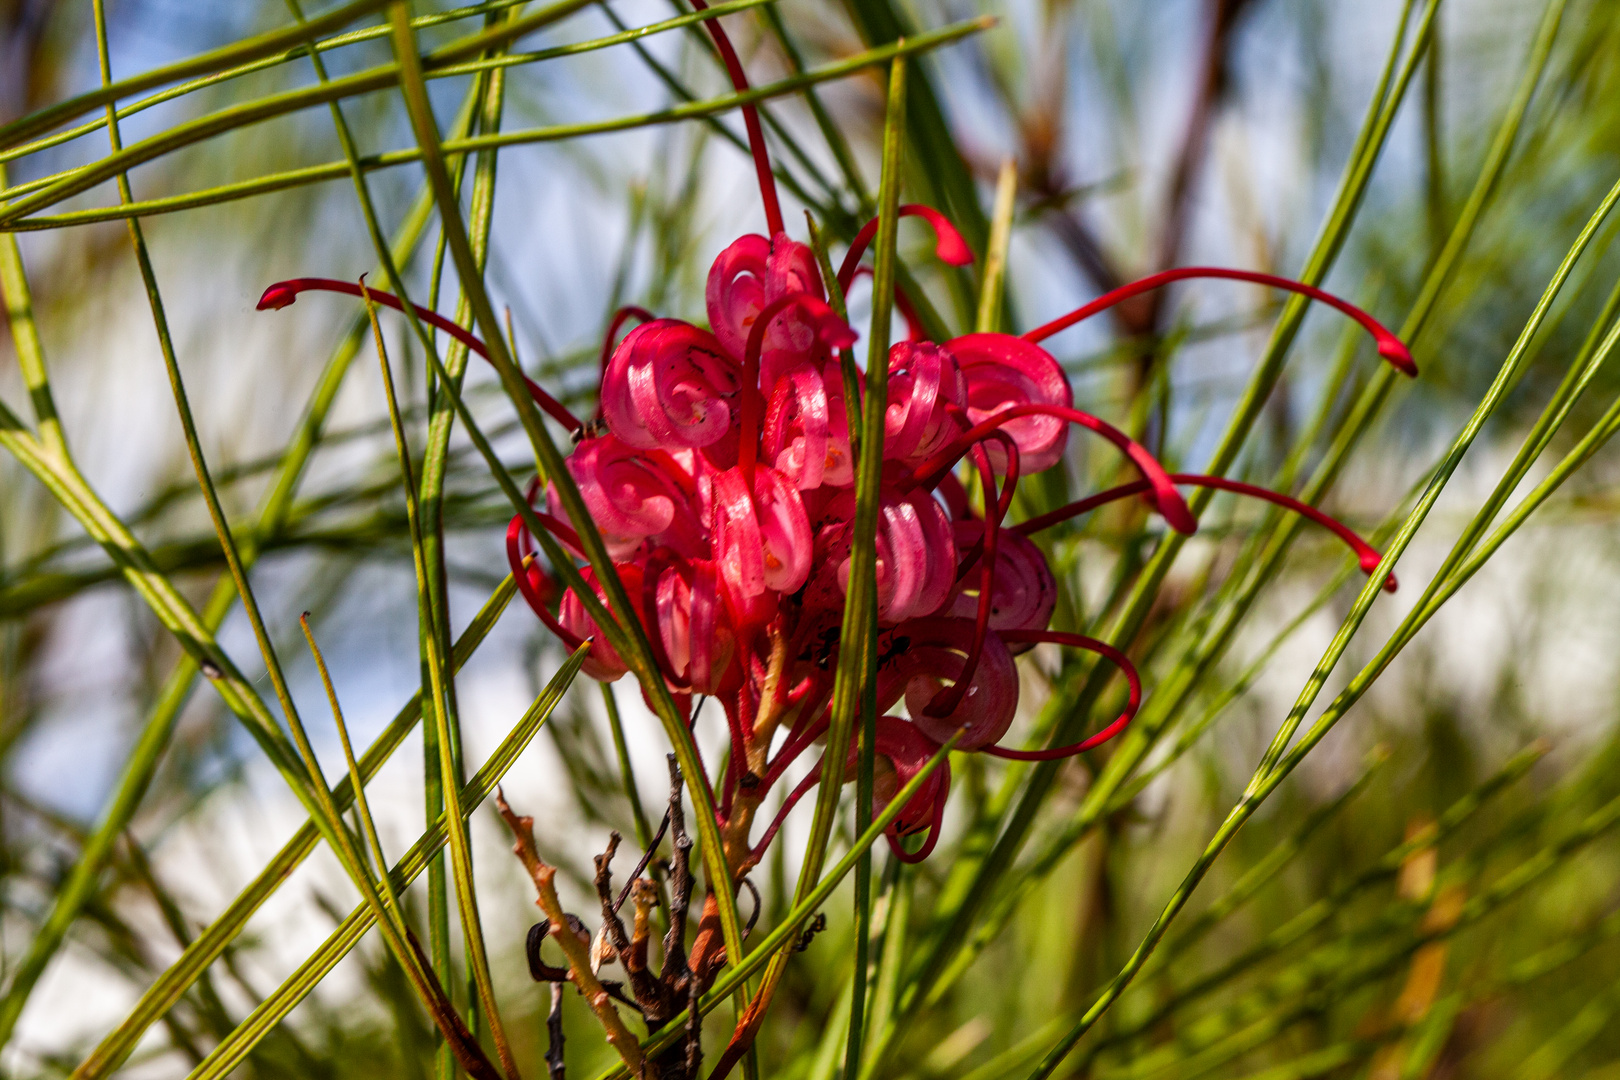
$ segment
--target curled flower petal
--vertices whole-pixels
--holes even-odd
[[[791,294],[808,294],[819,300],[825,300],[825,293],[816,256],[809,246],[792,240],[784,234],[778,233],[770,242],[767,260],[766,301],[770,302]]]
[[[712,544],[727,584],[741,598],[753,598],[765,591],[763,548],[751,496],[738,470],[730,469],[715,473],[712,480]]]
[[[827,395],[828,409],[828,428],[827,445],[822,477],[823,484],[830,487],[848,487],[854,483],[854,468],[851,448],[845,390],[841,371],[836,364],[829,364],[823,369],[822,382]]]
[[[601,393],[603,415],[611,432],[626,444],[643,449],[711,446],[725,437],[733,422],[732,402],[740,388],[739,368],[712,334],[678,320],[660,319],[641,325],[627,335],[610,358]]]
[[[813,490],[823,484],[829,461],[833,459],[830,426],[831,420],[830,403],[822,372],[812,368],[801,368],[775,386],[767,412],[764,435],[769,463],[800,490]],[[847,460],[847,433],[844,456]]]
[[[897,593],[890,608],[890,615],[896,620],[924,615],[937,610],[944,602],[954,582],[954,567],[951,560],[938,558],[939,552],[952,550],[952,531],[948,515],[940,504],[925,492],[913,490],[903,500],[915,513],[922,539],[925,573],[915,596],[908,605],[902,605]],[[910,523],[910,516],[899,514],[897,503],[893,512],[886,506],[882,519],[888,533],[891,551],[897,550],[902,538],[897,522]]]
[[[551,612],[548,605],[552,594],[552,582],[529,556],[529,552],[525,550],[531,540],[521,516],[513,516],[509,524],[505,543],[509,567],[521,594],[542,623],[571,650],[581,645],[581,639],[564,627]]]
[[[686,498],[676,480],[660,469],[658,461],[610,434],[584,440],[566,462],[574,481],[614,560],[626,558],[647,538],[665,532],[674,524],[678,509],[690,519]],[[550,499],[552,514],[561,516],[555,494]]]
[[[1025,536],[1004,528],[997,537],[996,566],[988,626],[995,631],[1042,629],[1047,626],[1056,604],[1057,590],[1055,579],[1041,550]],[[959,569],[960,581],[939,613],[971,620],[977,613],[979,576],[966,565]],[[970,560],[983,545],[984,522],[959,520],[954,527],[957,548]]]
[[[1018,700],[1018,678],[1013,659],[997,633],[985,635],[979,662],[958,705],[945,717],[931,717],[924,711],[948,680],[953,683],[964,667],[975,629],[971,620],[926,617],[901,624],[886,634],[887,646],[879,645],[878,707],[883,710],[903,696],[915,724],[930,738],[942,743],[960,729],[967,729],[957,747],[969,751],[997,742],[1011,726]]]
[[[749,334],[766,305],[789,295],[806,294],[820,301],[826,298],[813,250],[780,234],[770,240],[755,233],[741,237],[721,252],[711,266],[706,285],[706,306],[713,333],[730,355],[740,359],[744,354]],[[772,325],[763,345],[767,354],[780,350],[798,353],[809,352],[815,345],[812,323],[789,314]]]
[[[873,817],[881,813],[907,783],[927,766],[940,747],[915,725],[899,717],[883,715],[876,718],[873,750],[875,763],[872,809]],[[939,823],[950,789],[950,773],[948,759],[937,769],[904,806],[885,832],[897,854],[905,861],[919,861],[930,853],[938,839]],[[914,853],[905,852],[899,841],[926,829],[931,830],[924,846]],[[855,781],[859,760],[859,745],[852,741],[845,767],[846,783]]]
[[[741,403],[738,460],[745,475],[751,475],[758,456],[762,413],[766,411],[766,387],[771,387],[770,394],[774,398],[778,385],[792,373],[809,368],[808,373],[814,377],[817,364],[781,366],[771,378],[760,379],[761,346],[767,335],[785,316],[796,314],[808,322],[812,336],[812,343],[821,342],[833,348],[854,343],[854,331],[823,301],[805,293],[796,293],[768,302],[754,323],[745,346],[742,380],[744,387]]]
[[[716,472],[712,482],[714,549],[726,583],[742,601],[752,600],[769,589],[779,593],[796,591],[808,577],[812,548],[808,517],[794,487],[776,470],[764,466],[755,470],[753,494],[749,492],[739,468]]]
[[[1072,391],[1061,367],[1049,353],[1032,343],[1010,335],[994,333],[975,333],[951,340],[947,346],[957,360],[967,384],[967,413],[975,424],[1009,406],[1035,404],[1071,408],[1073,402]],[[1012,437],[1020,450],[1022,470],[1027,474],[1038,472],[1058,463],[1066,446],[1068,425],[1061,419],[1050,416],[1027,416],[1008,422],[1003,429]],[[1001,469],[1005,457],[998,447],[987,447],[996,468]]]
[[[884,458],[916,461],[926,458],[944,448],[960,430],[961,425],[951,417],[949,406],[961,408],[968,404],[967,383],[954,356],[943,347],[929,343],[902,342],[891,348],[888,359],[890,376],[885,422]]]
[[[719,592],[719,580],[713,561],[695,560],[665,568],[658,579],[656,593],[656,614],[660,637],[670,666],[669,676],[695,693],[716,693],[723,673],[732,655],[733,637]]]
[[[706,308],[713,333],[730,355],[741,358],[749,331],[765,304],[767,265],[770,252],[770,240],[757,234],[747,234],[740,237],[719,254],[710,268],[706,286]]]
[[[687,682],[699,692],[714,693],[719,691],[723,674],[730,663],[734,635],[726,619],[719,574],[714,562],[705,560],[692,563],[692,575],[689,622],[692,636]]]
[[[562,596],[557,619],[567,630],[581,639],[592,639],[590,651],[580,669],[590,677],[604,682],[615,681],[629,670],[622,658],[607,642],[595,620],[588,614],[578,597],[571,588]],[[643,568],[635,563],[622,563],[614,565],[627,592],[633,600],[641,595],[643,583]],[[602,602],[606,604],[606,594],[590,566],[581,569],[581,575]]]
[[[804,584],[809,574],[812,548],[808,519],[796,488],[774,469],[756,469],[754,499],[763,556],[763,579],[766,587],[780,593],[793,593]]]
[[[876,537],[877,557],[876,576],[879,623],[889,625],[935,612],[946,599],[955,581],[955,560],[950,521],[943,507],[922,489],[904,493],[887,486],[880,491],[880,512]],[[853,493],[843,493],[830,504],[828,516],[834,524],[823,527],[818,543],[818,559],[822,567],[834,566],[840,600],[847,587],[850,570],[848,537],[853,516]]]

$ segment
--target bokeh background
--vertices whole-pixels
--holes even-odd
[[[1457,595],[1242,832],[1201,887],[1170,950],[1060,1069],[1096,1076],[1620,1077],[1620,845],[1588,818],[1620,793],[1620,507],[1614,451],[1601,452]],[[992,13],[997,24],[920,62],[939,112],[949,169],[912,148],[906,197],[943,204],[978,241],[1004,160],[1018,169],[1005,318],[1019,332],[1141,273],[1192,263],[1296,274],[1313,248],[1401,25],[1409,45],[1426,7],[1389,0],[1060,0],[825,4],[783,0],[726,20],[756,84],[862,51],[877,7],[921,28]],[[1308,535],[1262,594],[1151,760],[1149,779],[1036,878],[943,1000],[908,1015],[872,1074],[916,1078],[1024,1075],[1121,965],[1234,800],[1356,595],[1340,549]],[[0,459],[0,965],[10,977],[97,821],[179,649],[56,500],[10,456]],[[606,318],[623,302],[701,320],[707,264],[734,236],[763,224],[737,115],[510,148],[501,152],[487,280],[529,370],[587,402]],[[1423,377],[1396,389],[1325,500],[1364,532],[1387,536],[1500,367],[1567,248],[1620,172],[1620,10],[1609,0],[1569,0],[1501,180],[1415,350]],[[7,1076],[67,1075],[304,820],[294,797],[206,686],[192,696],[135,817],[0,1053]],[[180,363],[228,516],[248,527],[323,367],[355,314],[347,299],[308,296],[287,312],[255,312],[264,285],[297,275],[355,278],[376,263],[352,187],[342,178],[146,220]],[[419,666],[411,553],[378,370],[367,344],[343,382],[285,525],[268,536],[253,580],[306,715],[324,716],[321,688],[296,626],[311,611],[357,743],[369,744],[418,684]],[[198,604],[225,568],[191,470],[126,227],[113,221],[18,234],[65,431],[85,477]],[[1445,0],[1328,285],[1397,327],[1459,219],[1548,16],[1539,1]],[[1053,340],[1081,404],[1140,432],[1175,466],[1201,468],[1232,412],[1281,308],[1277,295],[1228,282],[1164,291]],[[1328,692],[1375,653],[1491,489],[1585,340],[1608,327],[1618,219],[1604,223],[1533,343],[1525,369],[1398,567],[1404,589],[1379,601]],[[357,900],[335,862],[318,850],[129,1060],[124,1076],[184,1076],[323,939]],[[376,940],[359,947],[245,1060],[238,1076],[430,1076],[434,1033]],[[581,909],[608,828],[634,833],[597,687],[583,679],[505,780]],[[512,69],[502,124],[514,128],[626,116],[725,91],[724,74],[695,30]],[[803,94],[774,101],[772,144],[795,234],[806,206],[841,236],[876,189],[884,82],[873,69],[820,87],[816,103],[848,143],[843,163]],[[1254,479],[1321,461],[1333,430],[1376,372],[1376,358],[1336,315],[1314,312],[1239,464]],[[0,0],[0,121],[99,84],[89,0]],[[853,962],[846,893],[823,936],[795,960],[760,1047],[764,1076],[831,1077],[843,1070],[840,1001]],[[208,139],[132,173],[137,199],[174,194],[342,157],[328,111],[317,108]],[[527,1070],[539,1075],[546,991],[529,982],[520,946],[535,909],[492,808],[472,817],[480,897],[499,992]],[[107,7],[112,74],[123,77],[287,23],[282,3],[118,0]],[[458,680],[467,761],[483,761],[563,657],[520,604],[509,610]],[[460,629],[504,575],[505,500],[459,432],[452,445],[447,516],[452,621]],[[919,955],[946,872],[1003,780],[1000,765],[963,761],[942,851],[902,879],[878,860],[890,964]],[[1230,507],[1180,559],[1142,642],[1168,667],[1265,516]],[[1120,512],[1052,542],[1079,624],[1111,611],[1121,576],[1148,551],[1138,516]],[[313,80],[304,58],[130,115],[126,143],[229,104]],[[386,849],[401,852],[422,830],[421,740],[412,735],[370,788]],[[535,50],[670,18],[681,6],[650,1],[593,5],[521,42]],[[659,805],[664,737],[628,681],[616,687],[645,800]],[[397,91],[346,100],[364,154],[412,144]],[[106,151],[103,130],[4,161],[12,186],[95,160]],[[516,471],[526,450],[491,372],[473,367],[468,394]],[[948,324],[971,322],[971,309],[908,226],[901,249]],[[1601,371],[1521,493],[1609,407],[1620,381]],[[1081,802],[1106,754],[1067,765],[1041,821],[1057,830]],[[386,224],[406,217],[422,175],[409,165],[370,176]],[[767,922],[785,910],[797,851],[794,825],[761,876]],[[418,438],[425,429],[423,360],[407,336],[388,329]],[[568,1012],[574,1076],[610,1064],[581,1007]],[[388,59],[386,38],[326,53],[334,76]],[[220,639],[251,675],[263,675],[247,621],[232,613]],[[1458,912],[1540,859],[1534,880],[1451,931]],[[1057,662],[1041,653],[1028,664],[1025,711],[1033,721]],[[0,397],[19,410],[26,398],[9,340],[0,345]],[[434,225],[407,271],[419,297],[434,289]],[[1069,468],[1076,486],[1111,477],[1112,462],[1077,447]],[[467,79],[433,84],[441,125],[460,107]],[[320,721],[316,741],[330,777],[343,769],[336,736]],[[1398,846],[1438,819],[1451,824],[1438,848]],[[52,212],[116,204],[110,183]],[[1511,759],[1513,780],[1469,801]],[[437,287],[441,311],[456,299],[451,273]],[[431,44],[474,24],[424,31]]]

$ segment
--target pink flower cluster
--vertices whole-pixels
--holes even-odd
[[[811,249],[782,235],[741,237],[714,260],[706,291],[710,331],[671,318],[646,320],[623,339],[605,365],[601,391],[602,433],[581,439],[568,467],[617,564],[672,692],[711,695],[724,706],[741,754],[787,717],[787,737],[756,779],[768,787],[825,729],[848,576],[855,504],[847,402],[837,349],[853,343],[856,334],[830,309]],[[877,604],[882,640],[877,689],[880,711],[904,701],[912,721],[885,718],[881,742],[898,775],[962,727],[961,749],[990,748],[1006,733],[1016,710],[1019,682],[1012,658],[1045,630],[1056,599],[1056,585],[1041,551],[1028,538],[999,528],[1017,478],[1061,460],[1074,407],[1067,380],[1054,358],[1037,345],[1005,334],[975,334],[943,343],[904,341],[890,350],[877,547]],[[616,680],[628,667],[605,643],[576,595],[564,594],[553,628],[571,644],[594,637],[587,673]],[[515,517],[508,548],[532,604],[551,623],[535,569],[521,571],[531,540]],[[1100,421],[1090,421],[1146,464],[1162,495],[1190,523],[1179,494],[1144,450]],[[953,467],[969,454],[976,460],[989,513],[975,513]],[[947,223],[930,213],[947,259],[966,262],[966,246]],[[943,792],[925,801],[924,820],[935,819]]]
[[[534,400],[576,435],[567,466],[631,596],[667,685],[690,713],[694,694],[714,697],[725,710],[733,750],[719,805],[727,816],[741,794],[744,830],[763,796],[826,731],[855,527],[854,462],[841,351],[857,336],[831,308],[811,249],[779,234],[742,236],[715,259],[705,290],[711,329],[626,308],[605,342],[599,418],[587,426],[532,382]],[[1148,451],[1109,423],[1074,407],[1065,373],[1037,341],[1136,292],[1186,276],[1238,277],[1315,295],[1317,290],[1264,275],[1194,268],[1130,285],[1024,336],[977,332],[937,344],[914,337],[889,349],[876,545],[879,645],[877,673],[879,808],[959,730],[958,749],[1026,759],[1081,753],[1120,732],[1135,712],[1142,689],[1131,661],[1104,642],[1047,629],[1057,596],[1052,570],[1028,534],[1120,498],[1140,495],[1178,531],[1197,529],[1177,484],[1214,487],[1271,501],[1308,516],[1346,540],[1370,574],[1380,555],[1337,520],[1283,495],[1226,478],[1167,473]],[[1027,752],[1001,747],[1019,702],[1016,655],[1043,641],[1095,651],[1119,667],[1131,686],[1126,709],[1111,724],[1074,746]],[[1062,461],[1070,425],[1080,425],[1117,445],[1143,477],[1011,528],[1004,523],[1018,479]],[[570,589],[552,612],[548,579],[533,559],[533,539],[518,515],[508,528],[507,553],[521,590],[537,615],[570,647],[591,639],[585,673],[608,682],[629,670]],[[920,790],[889,830],[899,857],[920,860],[935,844],[950,781],[946,766]],[[392,295],[329,279],[295,279],[266,289],[260,308],[283,307],[311,288],[349,293],[400,309]],[[950,223],[926,207],[906,206],[936,229],[938,256],[955,264],[969,261],[969,250]],[[1320,293],[1369,327],[1390,363],[1410,370],[1406,349],[1367,315]],[[744,863],[757,861],[788,811],[819,779],[819,766],[798,785]],[[561,521],[554,487],[543,520],[567,550],[583,559],[574,531]],[[840,290],[852,283],[872,227],[857,237],[838,276]],[[450,321],[419,307],[418,315],[487,356],[483,343]],[[965,460],[977,475],[977,506],[957,473]],[[643,320],[614,349],[612,339],[629,316]],[[920,849],[908,851],[901,838],[927,831]],[[606,600],[590,566],[580,574]],[[903,700],[908,719],[887,714]]]
[[[726,713],[733,751],[720,806],[724,814],[745,785],[754,804],[826,730],[849,573],[855,506],[849,406],[839,354],[857,335],[830,309],[811,249],[781,234],[742,236],[712,264],[705,293],[711,329],[649,316],[606,355],[596,434],[582,435],[567,465],[634,601],[668,687],[688,710],[694,695],[714,696]],[[1003,525],[1018,478],[1061,462],[1071,423],[1116,443],[1144,479],[1073,506],[1072,513],[1139,492],[1173,527],[1189,533],[1197,527],[1176,484],[1206,484],[1289,504],[1339,532],[1372,571],[1379,556],[1344,526],[1283,496],[1217,478],[1170,474],[1140,445],[1103,420],[1077,409],[1058,361],[1031,339],[979,332],[940,343],[907,340],[889,350],[876,547],[879,651],[876,685],[880,721],[875,751],[884,766],[880,805],[959,730],[958,748],[1014,757],[1051,757],[1080,752],[1112,737],[1127,724],[1141,695],[1137,674],[1125,655],[1091,638],[1048,631],[1057,593],[1051,569],[1027,531]],[[1127,708],[1111,725],[1077,745],[1030,753],[1002,748],[1019,700],[1016,655],[1045,640],[1101,652],[1125,673],[1131,688]],[[508,530],[510,562],[536,612],[571,646],[592,639],[587,674],[612,681],[628,670],[570,590],[552,617],[521,517]],[[905,810],[890,836],[902,858],[921,858],[932,848],[950,782],[946,769]],[[971,258],[955,228],[927,207],[905,207],[934,226],[942,259],[962,264]],[[838,285],[851,284],[871,228],[849,250]],[[974,469],[981,498],[975,506],[956,469],[965,459]],[[814,769],[786,800],[784,814],[820,777]],[[899,838],[924,829],[929,834],[918,851],[908,853]],[[1060,511],[1028,525],[1043,528],[1073,514]],[[909,720],[886,714],[903,702]]]

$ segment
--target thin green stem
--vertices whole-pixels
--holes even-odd
[[[450,727],[445,666],[436,632],[423,635],[430,681],[427,712],[437,723],[440,777],[445,778],[444,788],[452,867],[464,942],[483,1015],[488,1018],[490,1032],[508,1080],[519,1080],[520,1075],[496,1005],[478,907],[470,843],[459,801],[459,784],[454,782],[457,772],[452,753],[454,734]],[[367,293],[365,300],[371,320],[400,467],[411,534],[419,611],[430,612],[432,603],[422,534],[417,485],[414,478],[409,447],[400,418],[391,367],[374,305]]]
[[[186,1080],[221,1080],[232,1073],[257,1043],[273,1030],[300,1001],[313,991],[337,963],[353,949],[376,921],[375,909],[361,903],[312,954],[191,1072]],[[462,788],[456,801],[468,814],[495,792],[498,784],[560,702],[586,657],[584,647],[573,653],[483,765]],[[407,850],[390,872],[396,892],[403,890],[425,870],[429,858],[446,845],[451,828],[443,815]]]
[[[874,300],[869,332],[861,452],[856,471],[856,505],[851,544],[851,560],[831,703],[828,731],[814,817],[795,896],[802,899],[819,877],[841,793],[848,750],[872,656],[869,640],[876,624],[876,525],[879,506],[888,364],[904,121],[906,62],[898,58],[890,70],[879,199],[880,223],[875,243]]]
[[[405,4],[396,4],[390,9],[395,29],[395,54],[402,70],[401,85],[431,186],[435,192],[453,260],[496,369],[524,427],[543,475],[552,482],[619,622],[628,649],[620,652],[636,673],[666,731],[684,773],[695,780],[689,787],[702,852],[729,956],[744,955],[733,883],[720,840],[715,809],[706,784],[695,782],[704,774],[696,747],[656,666],[644,631],[598,531],[551,436],[542,421],[514,363],[484,286],[443,160],[443,150],[420,66]],[[581,598],[594,598],[594,590],[584,589]],[[539,529],[536,539],[550,535]]]
[[[975,326],[975,332],[1001,331],[1007,259],[1014,214],[1016,209],[1017,166],[1015,160],[1010,157],[1003,162],[999,173],[992,215],[988,249],[985,255]]]
[[[222,133],[346,97],[385,89],[398,83],[402,65],[392,62],[313,86],[279,92],[174,125],[159,134],[118,149],[93,163],[49,179],[45,186],[18,199],[14,190],[0,194],[12,200],[0,216],[0,223],[8,224],[17,218],[87,190],[141,164]],[[549,7],[489,30],[467,35],[438,49],[425,58],[413,54],[413,67],[446,68],[576,12],[588,0],[560,0]]]
[[[908,1009],[918,1008],[949,961],[953,951],[970,938],[971,924],[1016,857],[1057,774],[1059,763],[1042,762],[1031,769],[1016,804],[1007,815],[999,837],[982,859],[959,859],[947,884],[931,940],[910,980]],[[1413,2],[1408,0],[1401,18],[1402,31],[1394,41],[1331,210],[1300,278],[1313,284],[1324,279],[1344,241],[1425,46],[1439,0],[1430,0],[1405,64],[1401,63],[1404,30]],[[1305,313],[1304,303],[1287,304],[1265,352],[1219,442],[1207,471],[1222,473],[1234,462],[1279,374]],[[1134,639],[1153,606],[1160,587],[1183,543],[1181,534],[1172,532],[1160,540],[1105,637],[1116,644]],[[1077,735],[1110,674],[1105,665],[1096,665],[1077,694],[1063,696],[1072,706],[1056,726],[1054,740],[1061,743]],[[1119,786],[1146,750],[1142,740],[1136,740],[1115,754],[1088,795],[1088,807],[1100,791]],[[1208,505],[1210,492],[1201,488],[1189,497],[1189,506],[1196,516]]]
[[[314,803],[320,812],[316,817],[331,847],[367,902],[376,908],[386,941],[425,1005],[445,1029],[446,1038],[454,1037],[453,1017],[442,991],[423,966],[397,910],[393,920],[386,920],[382,899],[377,895],[362,857],[336,807],[289,691],[278,657],[270,639],[207,467],[174,350],[165,311],[139,221],[131,219],[129,229],[192,463],[245,612],[253,629],[283,713],[303,762],[305,783],[313,790]],[[111,83],[103,1],[93,2],[103,83]],[[120,148],[119,126],[113,106],[109,103],[108,134],[115,156]],[[121,198],[131,199],[127,178],[122,172],[117,178]]]
[[[117,1070],[147,1030],[177,1004],[188,988],[242,931],[251,917],[315,848],[321,835],[313,820],[306,820],[253,880],[148,989],[126,1017],[73,1072],[73,1080],[97,1080]],[[422,716],[422,698],[419,691],[407,702],[359,760],[361,777],[369,782],[408,736]],[[456,643],[452,663],[458,670],[479,646],[517,592],[515,580],[510,576],[495,590]],[[333,788],[333,804],[342,813],[353,804],[354,788],[346,778]]]
[[[372,862],[381,885],[388,909],[397,925],[398,932],[403,936],[407,929],[404,919],[404,912],[387,871],[389,867],[365,792],[365,782],[355,755],[340,703],[327,665],[309,623],[310,613],[305,611],[300,617],[300,625],[321,679],[344,755],[350,786]]]
[[[360,19],[384,6],[385,0],[356,0],[307,23],[275,31],[112,83],[33,113],[0,127],[0,148],[12,147],[34,135],[148,89],[206,73],[216,72],[297,46],[307,47],[314,36],[325,33]]]
[[[66,456],[67,450],[45,362],[44,351],[35,317],[32,295],[16,236],[7,234],[0,242],[0,287],[20,371],[23,377],[42,443],[53,453]],[[6,185],[6,169],[0,163],[0,188]]]
[[[388,26],[380,25],[321,38],[310,45],[299,45],[280,53],[181,82],[164,90],[118,107],[117,116],[120,121],[156,106],[243,76],[270,69],[310,55],[387,37],[392,32]],[[18,159],[104,129],[108,121],[102,117],[40,139],[0,151],[0,163]],[[415,17],[412,23],[419,29],[437,26],[475,16],[521,6],[529,0],[492,0],[486,3]],[[734,0],[734,2],[758,3],[764,0]]]
[[[1072,1030],[1056,1045],[1031,1078],[1049,1076],[1076,1043],[1107,1010],[1133,980],[1220,853],[1259,806],[1370,685],[1372,664],[1351,682],[1295,748],[1288,750],[1292,737],[1381,590],[1382,581],[1409,544],[1483,426],[1511,385],[1531,342],[1575,264],[1619,198],[1620,186],[1617,182],[1593,214],[1553,276],[1483,399],[1453,442],[1441,464],[1388,547],[1378,568],[1373,571],[1278,731],[1239,802],[1230,811],[1133,954]],[[1387,664],[1399,647],[1393,639],[1374,660]],[[1427,608],[1409,614],[1406,625],[1422,614]]]
[[[596,134],[606,134],[715,116],[749,104],[802,91],[806,87],[842,78],[901,56],[919,54],[954,42],[992,26],[988,19],[973,19],[873,49],[805,73],[750,89],[622,118],[557,125],[442,141],[443,154],[452,155],[492,148],[566,140]],[[184,195],[161,198],[115,207],[84,210],[54,215],[22,216],[69,196],[39,191],[21,203],[8,203],[0,214],[0,231],[39,230],[189,209],[322,181],[340,179],[350,174],[347,162],[337,161],[273,174]],[[367,172],[423,160],[419,147],[365,155],[360,161]],[[299,91],[299,108],[317,105],[360,91],[335,81],[326,88]],[[118,170],[96,162],[94,174],[74,172],[59,181],[81,191],[104,180]],[[221,132],[239,127],[238,118],[211,120]],[[177,147],[166,145],[149,149],[154,157]]]

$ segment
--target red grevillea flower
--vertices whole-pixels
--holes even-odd
[[[537,405],[575,436],[568,468],[648,637],[659,672],[684,708],[695,694],[717,697],[727,719],[732,753],[719,795],[729,859],[738,875],[759,859],[791,809],[821,778],[818,764],[798,783],[757,842],[749,842],[751,818],[766,794],[827,730],[857,506],[845,386],[839,355],[857,336],[832,310],[814,252],[786,235],[755,111],[744,107],[770,235],[742,235],[714,258],[705,289],[708,329],[629,307],[615,315],[603,346],[599,420],[587,426],[537,385],[529,384]],[[1329,528],[1353,548],[1365,573],[1377,570],[1380,555],[1345,525],[1287,496],[1220,477],[1168,473],[1147,450],[1109,422],[1075,407],[1070,382],[1041,340],[1137,293],[1190,277],[1232,278],[1289,290],[1334,306],[1370,330],[1384,359],[1408,374],[1417,373],[1406,347],[1367,314],[1311,286],[1246,271],[1185,267],[1127,285],[1027,334],[974,333],[938,343],[924,340],[913,317],[913,338],[890,348],[876,533],[879,712],[903,705],[910,718],[881,714],[876,727],[876,813],[959,731],[958,749],[1021,759],[1051,759],[1085,751],[1119,734],[1135,714],[1143,689],[1129,658],[1108,643],[1048,628],[1058,598],[1055,576],[1029,534],[1121,498],[1139,495],[1174,529],[1191,534],[1198,526],[1178,487],[1205,486],[1272,501]],[[1042,642],[1094,652],[1118,667],[1130,688],[1125,708],[1111,723],[1073,745],[1036,750],[1003,747],[1020,699],[1015,656]],[[1019,479],[1061,463],[1073,425],[1111,442],[1141,478],[1016,525],[1005,523]],[[520,515],[508,527],[507,553],[523,596],[546,626],[572,647],[589,640],[586,674],[613,681],[629,670],[572,589],[557,592],[534,560],[534,541]],[[943,766],[917,791],[887,830],[895,852],[908,862],[924,858],[938,840],[951,774]],[[926,206],[906,205],[900,211],[930,224],[941,261],[966,265],[972,253],[950,221]],[[271,285],[258,306],[279,309],[312,288],[361,295],[361,286],[310,277]],[[583,558],[552,489],[540,520],[568,553]],[[877,227],[863,227],[845,257],[836,284],[847,291]],[[438,314],[418,308],[421,318],[487,357],[482,342]],[[707,22],[737,88],[747,88],[740,66],[716,20]],[[594,569],[583,567],[584,584],[603,596]],[[369,292],[378,303],[403,308],[394,296]],[[844,774],[855,775],[855,746]],[[616,340],[630,317],[640,323]]]

